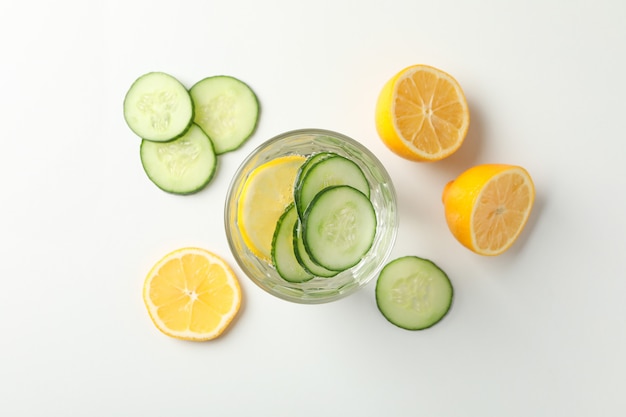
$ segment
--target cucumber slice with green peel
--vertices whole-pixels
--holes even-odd
[[[360,191],[369,199],[370,189],[368,181],[360,167],[354,162],[342,156],[336,154],[328,157],[322,157],[316,160],[298,177],[294,187],[294,199],[300,216],[302,219],[308,206],[318,193],[329,186],[342,185],[350,186]]]
[[[239,148],[252,134],[256,128],[259,116],[259,103],[257,97],[253,91],[247,84],[236,78],[229,76],[222,75],[204,78],[191,87],[189,91],[195,108],[194,122],[202,128],[212,140],[217,154],[221,154]]]
[[[310,155],[300,167],[296,176],[294,190],[294,199],[299,216],[301,220],[304,213],[304,209],[301,201],[301,191],[299,186],[298,188],[298,184],[301,184],[306,175],[312,166],[313,166],[318,162],[322,160],[336,155],[335,153],[329,152],[321,152]]]
[[[192,125],[184,135],[172,141],[161,143],[142,139],[140,150],[141,163],[149,179],[158,187],[167,192],[175,194],[191,194],[201,190],[211,181],[216,170],[217,160],[211,140],[198,126]]]
[[[432,261],[413,256],[405,256],[389,262],[381,271],[377,281],[375,290],[377,306],[384,317],[393,324],[401,328],[409,330],[421,330],[431,327],[440,321],[448,312],[451,306],[453,297],[453,287],[447,275],[436,265]]]
[[[162,72],[150,72],[139,77],[131,86],[124,99],[124,118],[130,129],[142,139],[159,142],[170,141],[184,134],[191,125],[194,115],[194,110],[191,97],[187,89],[177,79],[170,75]]]
[[[301,166],[297,174],[295,182],[297,183],[301,181],[312,166],[318,162],[329,157],[337,156],[337,154],[330,152],[319,152],[308,156],[304,163]]]
[[[276,270],[281,277],[288,282],[297,283],[305,282],[311,280],[314,276],[302,267],[295,255],[294,248],[293,230],[298,218],[294,203],[288,206],[279,219],[277,223],[272,242],[271,251],[271,256],[273,264]]]
[[[306,250],[313,261],[327,269],[337,271],[343,271],[358,264],[373,245],[377,227],[377,220],[374,208],[368,197],[362,192],[350,186],[344,185],[326,187],[317,194],[305,212],[302,227],[303,240]]]
[[[315,276],[325,278],[329,278],[336,275],[340,272],[329,270],[314,262],[306,250],[306,248],[302,238],[302,228],[299,219],[294,226],[294,251],[296,258],[305,270]]]

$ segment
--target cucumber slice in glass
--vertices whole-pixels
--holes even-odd
[[[330,152],[320,152],[310,155],[302,165],[298,171],[294,184],[294,201],[296,205],[300,219],[302,219],[304,212],[305,206],[304,208],[301,199],[301,186],[304,179],[311,167],[322,160],[337,155],[337,154]]]
[[[302,236],[302,230],[301,223],[298,219],[294,227],[294,251],[296,258],[305,270],[315,276],[325,278],[329,278],[336,275],[340,272],[329,270],[314,262],[311,258],[306,249]]]
[[[304,168],[301,174],[296,178],[296,182],[294,188],[294,198],[298,211],[300,217],[303,218],[304,213],[311,202],[320,191],[330,186],[341,185],[348,185],[360,191],[369,199],[370,189],[367,179],[358,165],[354,162],[340,155],[323,155],[320,157],[313,156],[312,163],[308,164]]]
[[[308,281],[312,279],[313,275],[303,268],[295,256],[294,247],[293,230],[298,219],[296,210],[293,202],[285,210],[279,219],[277,223],[272,242],[271,251],[271,256],[274,267],[280,276],[287,281],[297,283]]]
[[[377,306],[384,317],[393,324],[401,328],[409,330],[423,330],[436,324],[447,314],[451,306],[453,297],[453,287],[447,275],[436,265],[432,261],[413,256],[405,256],[389,262],[381,271],[377,281],[375,290]]]
[[[335,271],[343,271],[358,264],[373,244],[377,227],[377,220],[374,208],[368,197],[362,192],[350,186],[344,185],[326,187],[317,194],[304,213],[303,226],[303,239],[306,250],[313,261],[327,269]]]
[[[189,194],[197,192],[204,188],[212,179],[216,171],[217,159],[211,140],[198,126],[192,125],[184,135],[172,141],[161,143],[143,139],[141,143],[140,152],[141,162],[145,172],[151,181],[158,187],[167,192],[175,194]]]

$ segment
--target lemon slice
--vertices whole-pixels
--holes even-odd
[[[237,213],[237,223],[244,241],[252,253],[260,259],[269,263],[271,262],[271,248],[273,235],[278,221],[283,212],[294,200],[294,185],[297,172],[305,160],[305,156],[295,155],[288,155],[271,160],[259,166],[252,171],[244,183],[238,202]]]
[[[239,311],[242,297],[238,280],[232,270],[222,258],[204,249],[188,247],[176,250],[168,254],[156,263],[147,276],[144,283],[143,298],[151,319],[157,328],[166,335],[183,340],[200,341],[210,340],[220,336],[230,324]]]

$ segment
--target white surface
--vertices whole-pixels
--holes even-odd
[[[288,1],[110,1],[102,3],[63,0],[55,2],[4,2],[0,5],[2,154],[0,298],[0,415],[5,416],[321,416],[623,416],[626,411],[626,276],[624,272],[626,221],[626,147],[624,143],[626,3],[614,0],[592,2],[536,1],[361,1],[322,0],[301,5]],[[263,141],[283,131],[305,127],[333,129],[358,139],[378,155],[392,175],[399,195],[401,225],[393,256],[413,254],[432,259],[448,272],[457,291],[453,309],[441,324],[424,332],[405,332],[387,323],[376,309],[372,284],[349,298],[329,305],[301,306],[270,297],[240,275],[246,303],[232,329],[217,341],[197,345],[166,338],[152,325],[142,303],[141,288],[148,269],[165,253],[180,246],[199,245],[221,254],[237,269],[223,235],[222,210],[228,182],[244,156]],[[139,141],[124,124],[121,110],[124,93],[135,78],[153,69],[169,72],[189,85],[207,75],[236,75],[254,88],[262,103],[262,118],[257,132],[244,148],[222,157],[215,182],[198,195],[183,197],[162,193],[144,176],[138,156]],[[381,85],[398,70],[413,63],[428,63],[452,73],[464,87],[473,117],[467,141],[457,154],[438,164],[422,165],[399,159],[383,147],[373,128],[373,106]],[[454,241],[445,224],[440,196],[443,185],[469,166],[486,162],[520,163],[532,173],[538,190],[536,206],[524,235],[510,251],[496,259],[476,256]]]

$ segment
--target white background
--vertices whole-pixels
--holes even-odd
[[[0,416],[480,416],[622,416],[626,414],[626,240],[626,147],[624,143],[626,4],[621,0],[575,1],[365,1],[321,0],[301,4],[293,1],[120,1],[4,1],[0,7],[0,100],[1,180],[0,221]],[[327,305],[304,306],[282,301],[260,290],[239,271],[228,248],[223,227],[223,206],[228,183],[243,158],[265,140],[284,131],[307,127],[333,129],[359,140],[378,155],[392,176],[399,196],[400,229],[392,257],[416,255],[432,259],[448,273],[456,290],[454,307],[440,324],[423,332],[406,332],[385,321],[376,308],[373,283],[349,298]],[[156,70],[168,72],[189,86],[207,75],[229,74],[248,82],[258,95],[263,109],[257,132],[244,147],[219,159],[219,171],[209,187],[195,196],[171,196],[157,189],[145,176],[138,157],[139,142],[122,120],[122,100],[127,89],[140,74]],[[418,62],[444,68],[460,82],[470,103],[472,122],[465,144],[455,155],[437,164],[418,164],[396,157],[377,139],[372,112],[379,89],[396,71]],[[150,322],[140,293],[148,269],[168,251],[195,244],[221,254],[239,274],[245,300],[238,319],[222,338],[206,343],[183,342],[163,336]],[[528,169],[537,184],[537,202],[524,233],[512,249],[496,259],[477,256],[456,243],[445,224],[440,194],[445,183],[472,165],[489,162],[520,164]]]

